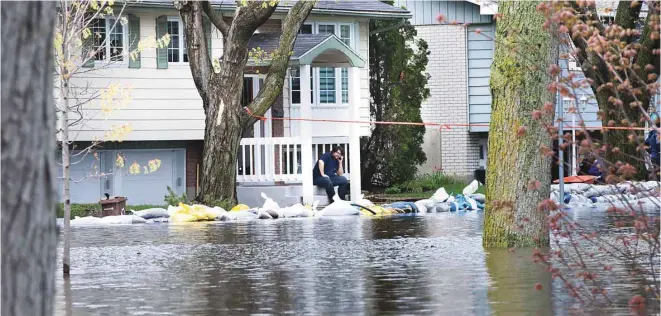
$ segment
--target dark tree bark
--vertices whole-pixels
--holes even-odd
[[[571,4],[579,14],[580,22],[590,26],[590,32],[578,34],[573,27],[569,27],[571,37],[574,45],[578,49],[577,58],[586,77],[592,80],[591,86],[602,114],[601,118],[604,129],[611,124],[619,126],[643,126],[639,121],[642,116],[641,110],[648,111],[651,98],[656,92],[653,86],[659,74],[660,62],[658,53],[654,54],[660,47],[657,30],[654,36],[654,28],[659,22],[659,1],[647,1],[649,11],[639,41],[635,42],[635,36],[624,36],[617,39],[627,45],[626,49],[630,49],[637,52],[630,62],[628,58],[611,60],[608,64],[600,55],[588,46],[587,39],[594,31],[605,36],[605,27],[598,17],[596,7],[592,6],[580,8],[575,0]],[[605,129],[603,139],[608,148],[604,155],[606,160],[613,164],[619,161],[637,167],[639,179],[645,172],[640,137],[643,133],[634,131]],[[619,1],[614,23],[625,29],[635,29],[640,16],[642,2]],[[617,89],[622,85],[618,76],[628,80],[632,89]],[[626,59],[633,66],[627,66],[622,63]],[[609,66],[615,66],[615,72],[610,70]],[[649,74],[656,75],[650,81]],[[612,84],[614,88],[608,88],[606,84]],[[614,100],[623,101],[618,105]],[[609,45],[615,42],[611,39]],[[613,147],[620,150],[613,151]],[[635,106],[637,101],[640,106]]]
[[[56,2],[5,2],[1,3],[2,33],[2,93],[2,112],[1,116],[2,144],[1,160],[2,164],[2,276],[2,315],[52,315],[57,241],[55,215],[54,169],[53,164],[55,153],[53,79],[53,36]]]
[[[554,95],[546,90],[551,79],[544,69],[557,61],[558,53],[557,41],[542,26],[546,18],[536,10],[537,3],[526,1],[500,1],[498,9],[502,16],[497,22],[494,59],[491,69],[490,85],[493,98],[490,128],[486,189],[487,205],[485,213],[483,243],[485,247],[517,247],[548,244],[549,239],[545,214],[537,210],[537,204],[550,196],[550,157],[540,154],[540,146],[551,147],[551,137],[544,126],[551,123],[551,114],[539,120],[533,120],[532,111],[543,109],[543,103],[554,100]],[[528,189],[529,181],[541,181],[539,190]]]
[[[239,5],[230,24],[225,23],[220,15],[211,9],[207,1],[184,1],[176,4],[184,24],[189,55],[189,63],[197,89],[202,98],[206,117],[203,166],[200,189],[197,199],[202,202],[213,202],[226,199],[235,200],[236,167],[237,156],[243,131],[256,121],[242,107],[241,103],[244,69],[248,60],[248,43],[255,30],[270,18],[277,6],[265,5],[271,1],[250,1],[245,5]],[[251,112],[257,115],[263,116],[281,92],[291,52],[299,29],[314,6],[315,1],[299,1],[292,7],[284,20],[278,48],[273,52],[268,74],[260,91],[248,107]],[[206,45],[206,38],[203,23],[204,16],[208,16],[213,25],[222,33],[224,42],[223,55],[220,61],[220,73],[214,73]]]

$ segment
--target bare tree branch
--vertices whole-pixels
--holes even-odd
[[[209,1],[201,1],[202,8],[209,19],[214,26],[220,31],[224,38],[226,38],[228,34],[230,26],[225,22],[222,12],[217,13],[217,12],[213,10],[211,6]]]
[[[291,8],[284,21],[278,47],[275,52],[270,65],[269,71],[264,83],[257,96],[248,106],[251,112],[260,116],[264,114],[273,103],[281,92],[290,57],[299,29],[306,19],[317,1],[299,1]]]

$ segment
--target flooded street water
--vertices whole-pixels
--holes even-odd
[[[446,213],[376,219],[353,217],[310,219],[263,220],[246,223],[224,222],[93,227],[74,227],[72,238],[72,276],[65,281],[58,272],[56,315],[224,315],[247,314],[349,315],[411,314],[448,315],[565,315],[569,304],[560,284],[552,280],[543,266],[532,264],[530,249],[520,250],[513,256],[505,250],[486,251],[481,247],[482,212]],[[601,311],[597,314],[629,314],[627,301],[637,290],[635,286],[612,284],[613,291],[618,292],[617,306]],[[604,214],[590,213],[587,221],[596,227],[607,228]],[[534,289],[536,282],[543,285],[541,292]]]

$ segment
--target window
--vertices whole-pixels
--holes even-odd
[[[335,25],[333,24],[319,24],[318,27],[318,34],[335,34]]]
[[[90,31],[92,32],[93,42],[93,48],[96,53],[94,59],[98,61],[103,61],[109,59],[113,61],[122,61],[124,49],[125,41],[124,37],[126,33],[123,25],[114,18],[105,18],[101,19],[94,19],[90,25]]]
[[[342,103],[348,103],[349,101],[348,88],[348,69],[346,68],[341,68],[341,83],[342,99]]]
[[[179,18],[168,18],[167,25],[167,33],[170,34],[170,41],[168,45],[168,62],[175,63],[188,63],[188,56],[186,46],[186,41],[182,23]]]
[[[301,104],[301,99],[300,72],[300,68],[296,67],[290,69],[290,78],[291,100],[291,104]],[[314,79],[311,75],[310,78],[311,95],[310,97],[311,103],[314,103]],[[311,71],[314,73],[314,70]]]
[[[311,24],[305,24],[301,26],[299,30],[299,34],[313,34],[313,25]]]
[[[341,24],[340,27],[340,32],[339,37],[347,46],[352,47],[351,42],[351,25],[347,24]]]
[[[335,103],[336,99],[335,94],[336,94],[335,75],[335,69],[328,67],[319,67],[319,99],[320,103]]]
[[[315,99],[318,99],[317,105],[321,104],[332,105],[337,103],[342,104],[347,104],[349,100],[348,68],[343,68],[321,67],[319,68],[311,68],[310,84],[311,90],[311,103],[315,106]],[[353,24],[347,23],[323,22],[309,22],[301,26],[298,34],[333,34],[348,46],[353,48]],[[290,80],[291,104],[300,104],[301,100],[300,79],[300,68],[290,68]],[[317,98],[314,97],[318,90]]]

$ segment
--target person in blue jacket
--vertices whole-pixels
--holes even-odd
[[[348,191],[348,180],[343,176],[343,151],[341,147],[338,146],[333,148],[331,152],[324,153],[319,159],[315,165],[313,171],[313,184],[325,189],[330,203],[333,202],[333,198],[335,194],[334,186],[338,186],[338,195],[341,200],[346,200],[346,195]]]
[[[650,156],[650,158],[655,170],[659,168],[660,162],[660,150],[659,146],[660,146],[658,133],[656,129],[652,128],[647,137],[645,141],[645,145],[649,148],[646,149]],[[660,124],[660,120],[658,114],[653,113],[651,117],[654,121],[655,126],[658,128]]]

